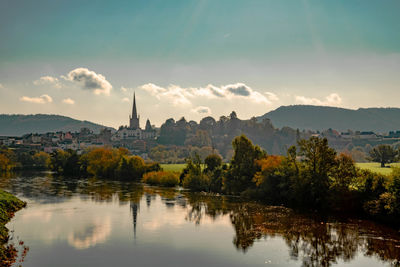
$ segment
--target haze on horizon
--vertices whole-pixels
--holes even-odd
[[[0,2],[0,113],[34,114],[39,113],[59,114],[115,127],[127,124],[132,102],[132,93],[136,92],[138,110],[143,126],[147,117],[158,126],[168,118],[198,120],[208,115],[218,118],[235,110],[241,119],[261,115],[282,105],[297,104],[329,105],[348,108],[369,107],[399,107],[400,91],[400,18],[398,14],[400,2],[395,0],[382,2],[372,1],[281,1],[267,0],[253,1],[213,0],[197,1],[95,1],[53,1],[49,0],[21,1],[4,0]]]

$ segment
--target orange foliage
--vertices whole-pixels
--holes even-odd
[[[261,171],[263,172],[272,170],[278,167],[279,167],[282,162],[283,158],[282,156],[272,155],[266,157],[256,161],[256,164],[261,167]]]
[[[282,156],[272,155],[266,157],[259,160],[256,160],[256,165],[260,167],[261,167],[261,171],[257,172],[254,177],[253,180],[256,184],[258,186],[263,183],[266,178],[270,172],[274,171],[276,169],[281,165],[283,158]]]

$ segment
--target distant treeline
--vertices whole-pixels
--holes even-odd
[[[198,123],[194,121],[186,121],[184,117],[179,120],[169,119],[160,127],[160,135],[157,141],[160,145],[168,146],[151,150],[149,155],[153,160],[162,159],[166,163],[172,163],[184,160],[183,154],[187,154],[188,151],[182,147],[188,148],[193,147],[215,149],[226,159],[230,159],[232,155],[231,141],[237,136],[244,134],[250,138],[254,142],[274,154],[283,154],[289,146],[294,144],[302,137],[306,137],[306,135],[301,133],[297,130],[287,127],[279,129],[274,128],[269,119],[258,120],[254,117],[249,120],[240,120],[234,111],[228,116],[221,116],[218,121],[211,117],[205,117]],[[161,156],[162,151],[166,154]],[[167,148],[172,145],[172,149]],[[169,156],[164,155],[169,154]]]
[[[400,142],[397,138],[391,139],[380,139],[344,138],[335,130],[330,128],[320,132],[315,132],[288,127],[276,128],[267,117],[257,118],[254,117],[248,120],[240,120],[234,111],[228,116],[222,116],[217,120],[209,116],[204,118],[198,123],[194,121],[188,121],[183,117],[176,121],[172,118],[167,120],[160,128],[160,135],[157,141],[158,146],[152,147],[148,152],[151,159],[160,163],[183,163],[187,157],[192,157],[194,153],[198,153],[203,160],[209,151],[216,152],[222,156],[224,161],[228,161],[232,158],[233,152],[231,144],[232,140],[237,136],[244,134],[256,144],[270,153],[276,155],[285,155],[287,150],[290,146],[295,145],[301,139],[307,139],[316,134],[329,140],[330,146],[337,151],[344,152],[351,155],[354,160],[358,162],[366,162],[368,154],[374,146],[382,144],[388,144],[400,149]]]

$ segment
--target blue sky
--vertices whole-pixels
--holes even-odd
[[[278,1],[274,0],[250,1],[218,0],[196,1],[14,1],[2,0],[0,4],[0,113],[45,113],[60,114],[114,126],[126,124],[133,91],[137,91],[139,111],[143,119],[150,118],[157,126],[170,117],[198,120],[207,115],[217,117],[228,114],[234,109],[242,119],[263,114],[281,105],[298,104],[314,104],[338,106],[351,108],[385,106],[399,107],[400,91],[400,30],[400,1]]]

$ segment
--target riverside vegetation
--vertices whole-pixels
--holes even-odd
[[[180,185],[193,191],[201,191],[234,195],[263,202],[272,205],[282,205],[302,210],[325,211],[366,215],[377,220],[393,223],[400,223],[400,170],[394,168],[391,175],[384,175],[357,168],[351,157],[345,154],[337,154],[335,150],[329,146],[326,138],[311,137],[309,140],[301,139],[296,146],[291,146],[287,151],[287,156],[270,155],[254,144],[243,134],[233,139],[233,155],[229,164],[223,163],[221,157],[216,154],[210,154],[203,161],[199,155],[195,155],[187,159],[186,166],[181,173],[163,171],[158,163],[146,163],[141,157],[129,155],[127,149],[93,148],[80,155],[73,151],[57,151],[48,156],[42,155],[35,157],[42,162],[46,162],[51,170],[61,175],[82,176],[92,176],[117,179],[141,180],[152,185],[173,186]]]
[[[18,257],[18,252],[17,248],[13,243],[7,244],[10,238],[8,229],[4,226],[13,216],[15,212],[26,206],[26,203],[9,193],[2,190],[0,190],[0,261],[2,264],[2,266],[12,266],[13,263],[15,263]],[[21,242],[19,244],[22,248],[21,262],[22,261],[28,249],[23,246],[23,242]]]

